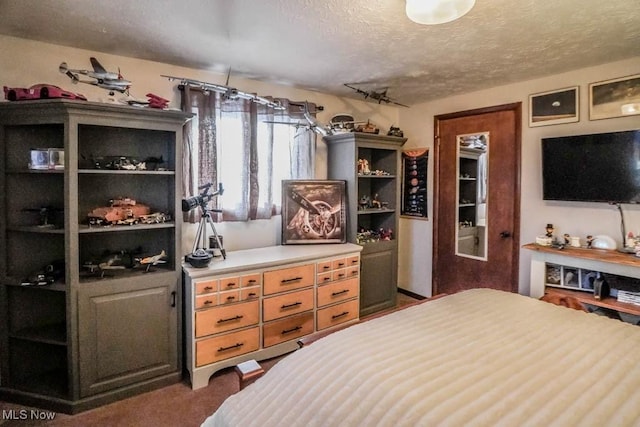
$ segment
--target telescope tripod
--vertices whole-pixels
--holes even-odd
[[[215,238],[217,245],[220,250],[223,259],[226,259],[226,252],[222,245],[220,238],[216,230],[212,219],[210,213],[216,210],[209,210],[203,207],[202,209],[203,213],[197,230],[192,251],[192,255],[206,253],[207,241],[207,225],[211,227],[212,234]]]

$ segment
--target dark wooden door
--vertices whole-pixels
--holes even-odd
[[[433,293],[453,293],[472,288],[486,287],[514,292],[518,291],[520,195],[521,103],[500,106],[436,116],[435,121],[434,225],[433,260]],[[458,177],[457,160],[457,135],[489,132],[486,211],[487,249],[486,260],[456,255],[456,229],[459,225],[456,219],[457,202],[456,198]]]

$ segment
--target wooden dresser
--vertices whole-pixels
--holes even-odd
[[[216,258],[205,268],[191,268],[189,264],[184,264],[186,345],[186,361],[193,390],[207,386],[210,376],[218,370],[252,359],[261,360],[278,356],[297,349],[299,339],[312,333],[359,320],[360,258],[361,245],[347,244],[297,245],[279,246],[228,252],[226,259]]]

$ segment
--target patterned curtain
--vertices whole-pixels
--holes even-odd
[[[185,126],[184,139],[183,189],[185,197],[198,194],[202,185],[212,183],[216,189],[219,181],[223,184],[224,194],[216,198],[209,207],[222,210],[222,214],[212,215],[214,220],[241,221],[269,218],[280,211],[280,200],[274,200],[274,185],[281,185],[274,178],[274,164],[282,164],[282,152],[275,149],[275,143],[274,122],[289,122],[293,124],[305,121],[300,103],[292,103],[285,99],[278,99],[286,109],[278,110],[242,99],[224,101],[220,93],[207,92],[194,88],[183,88],[182,93],[182,110],[196,115],[190,125]],[[310,179],[314,177],[314,161],[316,133],[300,125],[288,142],[288,171],[276,171],[281,179]],[[200,212],[195,209],[185,214],[185,221],[196,222],[200,220]],[[310,111],[315,111],[315,104],[309,104]]]

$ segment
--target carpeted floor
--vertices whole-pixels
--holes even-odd
[[[0,426],[5,427],[50,426],[56,427],[95,426],[123,427],[170,426],[190,427],[199,425],[220,406],[225,399],[239,390],[239,380],[232,367],[217,372],[212,376],[207,387],[197,390],[191,390],[189,382],[185,378],[183,382],[74,415],[56,414],[53,421],[41,421],[14,419],[7,419],[11,413],[15,419],[22,414],[29,415],[31,408],[0,401]],[[398,293],[396,309],[417,302],[413,297]],[[285,356],[262,361],[261,365],[266,371]]]

